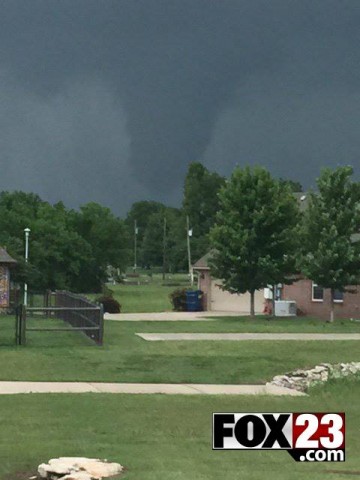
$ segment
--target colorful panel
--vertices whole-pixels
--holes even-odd
[[[8,267],[4,266],[0,266],[0,307],[8,307],[9,305],[9,294],[10,278],[9,271]]]

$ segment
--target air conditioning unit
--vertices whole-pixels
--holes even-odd
[[[279,301],[275,301],[275,316],[285,317],[288,316],[296,316],[297,312],[296,302],[294,301],[288,301],[283,300]]]

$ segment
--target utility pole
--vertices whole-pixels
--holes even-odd
[[[137,220],[134,220],[134,272],[136,272],[137,264],[137,235],[138,233]]]
[[[166,231],[167,225],[166,218],[164,215],[163,233],[163,281],[165,281],[166,265]]]
[[[186,228],[187,234],[187,242],[188,262],[188,267],[190,278],[191,286],[193,286],[194,281],[192,265],[191,260],[190,238],[191,235],[192,237],[192,230],[190,230],[190,226],[189,217],[188,214],[186,218],[187,224]]]

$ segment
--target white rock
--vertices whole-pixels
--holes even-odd
[[[60,457],[49,461],[50,464],[53,461],[60,461],[65,462],[71,464],[73,464],[81,462],[100,462],[101,460],[96,458],[78,457]]]
[[[326,370],[326,367],[319,365],[310,370],[313,372],[316,373],[320,373]]]
[[[303,370],[299,370],[301,369],[297,370],[296,370],[290,373],[287,374],[293,376],[305,377],[307,374],[307,372]]]
[[[46,478],[50,474],[63,475],[71,473],[73,470],[73,466],[72,462],[67,462],[60,459],[52,459],[46,464],[42,464],[38,467],[38,471],[41,477]]]
[[[320,366],[322,366],[328,369],[332,369],[333,367],[333,365],[329,363],[321,363]]]
[[[88,472],[82,471],[77,471],[79,472],[74,472],[69,474],[59,478],[61,478],[61,480],[93,480],[93,477]]]
[[[86,472],[87,472],[94,478],[100,479],[104,477],[109,477],[114,476],[119,474],[123,471],[123,467],[116,463],[111,463],[100,462],[91,464],[86,463],[82,464],[81,468],[84,468]]]
[[[39,475],[43,478],[50,478],[54,476],[63,480],[83,480],[100,479],[104,477],[108,477],[120,474],[123,470],[123,467],[117,463],[109,463],[98,459],[82,457],[59,457],[59,458],[49,460],[48,464],[43,464],[39,465],[38,470]]]
[[[349,363],[341,363],[335,364],[323,363],[314,367],[314,368],[307,370],[299,369],[284,375],[276,376],[272,380],[271,384],[288,388],[296,389],[302,391],[306,391],[310,386],[325,382],[330,378],[336,378],[343,377],[360,372],[360,362],[351,362]]]
[[[38,467],[38,474],[39,474],[41,478],[46,478],[47,476],[47,469],[46,471],[47,464],[40,464]]]

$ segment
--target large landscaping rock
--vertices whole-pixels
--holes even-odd
[[[91,458],[79,457],[60,457],[58,458],[52,459],[46,464],[44,463],[38,466],[38,473],[41,478],[52,480],[96,480],[117,475],[123,472],[123,467],[117,463],[112,463]]]
[[[347,376],[352,374],[356,374],[360,372],[360,362],[352,362],[348,363],[341,363],[335,364],[323,363],[307,370],[303,369],[299,369],[282,375],[275,376],[269,384],[273,385],[293,389],[304,392],[308,390],[308,388],[317,384],[325,382],[331,378],[338,378]]]

